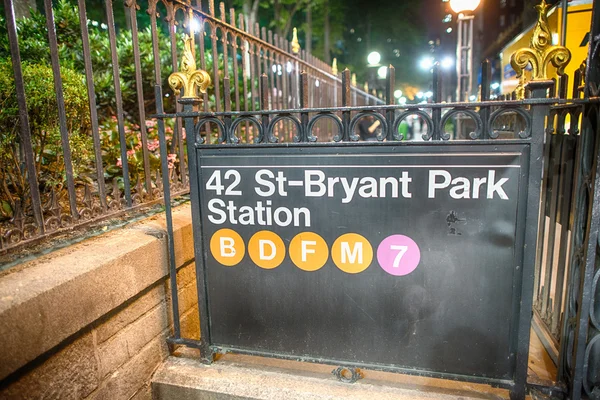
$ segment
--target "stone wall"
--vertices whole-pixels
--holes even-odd
[[[0,277],[0,399],[151,399],[149,382],[152,374],[169,353],[166,338],[173,332],[164,216],[158,216],[77,244],[42,257]],[[199,339],[199,329],[190,210],[188,205],[177,208],[174,212],[176,258],[182,337]]]

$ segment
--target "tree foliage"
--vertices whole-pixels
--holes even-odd
[[[400,84],[418,86],[427,84],[430,79],[429,75],[419,70],[417,64],[422,52],[427,51],[425,25],[419,12],[421,8],[419,0],[382,0],[375,3],[369,0],[232,0],[233,5],[243,9],[249,19],[260,22],[284,37],[291,39],[291,28],[295,27],[299,28],[299,38],[302,48],[306,48],[305,33],[309,28],[312,32],[312,44],[313,54],[320,59],[325,59],[325,18],[329,18],[330,56],[337,58],[340,67],[349,67],[363,81],[368,79],[369,71],[366,64],[366,58],[369,52],[376,50],[382,54],[382,64],[394,64],[397,74],[396,79]],[[306,10],[310,5],[312,12],[312,27],[306,24]]]

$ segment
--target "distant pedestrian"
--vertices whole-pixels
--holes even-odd
[[[377,136],[376,132],[378,127],[380,126],[380,122],[371,115],[367,115],[361,119],[358,125],[360,139],[363,141],[377,141]]]

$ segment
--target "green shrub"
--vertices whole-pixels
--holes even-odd
[[[32,130],[32,137],[41,188],[59,185],[65,180],[55,96],[52,77],[45,16],[39,11],[31,10],[31,16],[17,20],[20,49],[26,84],[26,93]],[[56,33],[61,66],[75,173],[78,179],[91,179],[94,161],[89,128],[89,108],[85,84],[83,50],[77,7],[68,0],[59,0],[54,6]],[[121,145],[115,120],[116,111],[115,88],[113,83],[110,44],[106,25],[88,20],[91,55],[105,177],[109,181],[122,176]],[[0,15],[0,107],[0,130],[2,134],[0,154],[0,171],[4,184],[0,184],[0,198],[12,203],[13,198],[27,199],[27,186],[19,165],[18,124],[18,107],[14,93],[9,44],[4,20]],[[120,70],[120,80],[125,118],[126,144],[129,170],[134,181],[140,179],[143,170],[137,93],[131,30],[118,29],[116,39]],[[146,28],[138,31],[144,104],[147,114],[155,112],[154,81],[154,61],[151,30]],[[166,82],[172,68],[169,34],[159,27],[158,32],[162,85],[165,94],[164,107],[166,111],[174,111],[174,95]],[[157,148],[157,132],[153,122],[147,122],[151,171],[158,169],[160,160]],[[212,76],[213,66],[212,51],[205,51],[206,68]],[[208,93],[209,109],[214,109],[214,87],[210,87]],[[174,154],[167,154],[170,166],[176,169],[179,161]],[[174,153],[177,144],[168,136],[170,152]],[[177,40],[177,54],[182,55],[183,40]],[[219,54],[219,70],[223,70],[223,55]],[[210,38],[206,36],[206,49],[210,48]],[[239,92],[243,93],[241,77]],[[229,71],[234,69],[230,59]],[[148,18],[141,11],[140,18]],[[4,205],[0,203],[0,215]],[[247,100],[240,96],[242,102]]]
[[[60,187],[65,183],[64,161],[59,126],[58,111],[52,71],[48,65],[25,62],[22,65],[34,156],[40,187],[43,193],[51,187]],[[16,199],[24,200],[28,198],[28,187],[23,167],[24,159],[21,155],[19,140],[19,115],[11,61],[0,61],[0,179],[1,183],[0,196],[5,217],[7,213],[5,202],[12,205]],[[77,181],[90,180],[88,173],[93,162],[93,150],[89,130],[89,109],[83,74],[64,67],[61,72],[65,102],[65,110],[75,177]]]

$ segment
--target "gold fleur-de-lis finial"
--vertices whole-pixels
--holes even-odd
[[[298,39],[297,30],[298,29],[294,27],[293,30],[293,36],[291,44],[292,53],[297,54],[300,52],[300,45]]]
[[[188,35],[184,35],[184,52],[181,64],[180,71],[171,74],[168,79],[169,84],[177,96],[183,91],[182,99],[193,99],[198,98],[198,93],[205,93],[211,82],[210,76],[206,71],[196,69],[196,64],[193,49],[193,39]]]
[[[353,73],[351,77],[351,85],[353,86],[357,86],[357,78],[356,73]]]
[[[368,82],[365,82],[364,85],[364,91],[367,93],[369,93],[369,87]]]
[[[332,74],[336,76],[338,75],[337,59],[335,58],[334,57],[332,64]]]
[[[516,90],[519,97],[524,91],[525,80],[522,78],[525,69],[529,63],[532,69],[532,80],[548,80],[547,68],[550,63],[557,69],[557,74],[562,75],[571,58],[571,53],[567,47],[555,45],[551,45],[551,34],[548,21],[548,11],[550,7],[546,2],[546,0],[542,0],[540,4],[534,6],[538,12],[538,19],[534,29],[529,48],[521,48],[511,55],[511,66],[516,72],[520,83]]]

